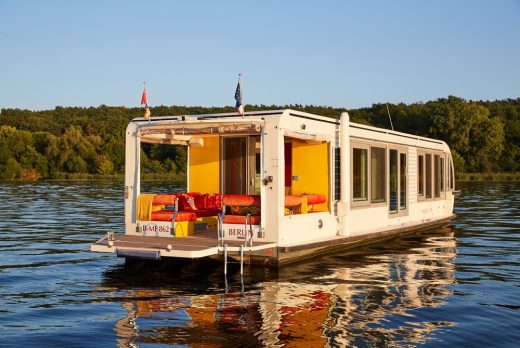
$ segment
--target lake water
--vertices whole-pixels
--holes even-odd
[[[123,231],[122,187],[120,183],[42,183],[12,184],[0,183],[0,347],[99,347],[234,346],[303,347],[342,346],[516,347],[520,346],[520,183],[463,183],[457,186],[463,191],[456,201],[457,218],[449,226],[400,238],[381,244],[320,257],[275,271],[257,267],[246,268],[242,282],[237,267],[232,267],[225,283],[222,264],[214,262],[146,264],[127,264],[113,255],[89,253],[89,245],[108,230]],[[146,184],[144,190],[169,190],[161,184]]]

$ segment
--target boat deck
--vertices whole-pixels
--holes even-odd
[[[216,232],[199,232],[195,235],[186,237],[164,237],[121,235],[115,235],[115,240],[111,244],[105,237],[91,245],[91,251],[100,252],[116,253],[124,257],[129,256],[149,258],[171,257],[192,258],[197,258],[216,255],[224,251],[224,246],[219,244]],[[253,246],[247,246],[244,241],[232,241],[228,240],[222,243],[227,244],[227,248],[229,252],[239,252],[241,245],[244,251],[255,251],[275,247],[276,243],[255,242]]]

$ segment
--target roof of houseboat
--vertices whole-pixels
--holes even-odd
[[[244,113],[244,116],[240,116],[235,112],[206,114],[184,115],[156,116],[147,121],[144,117],[134,118],[131,122],[141,124],[145,123],[154,124],[175,121],[187,121],[233,119],[242,120],[263,118],[267,116],[282,115],[290,116],[307,119],[339,125],[341,120],[335,118],[317,115],[291,109],[282,109],[278,110],[250,111]],[[424,141],[437,144],[446,145],[444,141],[392,130],[353,122],[349,122],[350,128],[366,130],[383,134],[393,135],[410,139]]]

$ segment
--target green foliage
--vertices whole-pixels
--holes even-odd
[[[21,174],[21,167],[18,163],[14,158],[9,158],[6,162],[5,164],[0,164],[0,179],[5,180],[10,180],[20,178]]]
[[[104,175],[109,175],[114,174],[114,165],[112,161],[107,157],[109,156],[101,155],[97,155],[95,159],[95,163],[96,173]]]
[[[72,156],[68,157],[64,163],[64,168],[66,172],[73,173],[86,173],[87,171],[87,164],[85,160],[84,159],[77,155],[70,155]]]
[[[135,117],[142,117],[142,108],[109,107],[102,105],[88,108],[58,106],[54,110],[34,111],[15,109],[2,109],[0,115],[0,179],[39,178],[55,178],[100,175],[108,177],[120,176],[124,171],[125,149],[125,132],[128,122]],[[349,110],[351,121],[386,128],[391,128],[388,113],[390,112],[394,129],[401,132],[442,139],[447,142],[452,151],[455,168],[460,172],[520,172],[520,98],[492,101],[469,101],[452,96],[423,103],[375,104],[371,107]],[[186,173],[187,148],[183,146],[161,146],[144,144],[141,152],[142,172],[147,175],[180,177]],[[222,107],[158,106],[151,108],[152,116],[222,113],[235,111],[232,106]],[[264,105],[246,105],[246,111],[274,110],[288,108],[338,119],[344,108],[295,104],[286,106]]]
[[[489,109],[481,105],[471,102],[467,102],[462,99],[451,96],[446,99],[441,99],[429,105],[431,112],[433,123],[430,132],[432,136],[446,141],[451,147],[455,151],[461,156],[464,162],[465,169],[471,172],[478,172],[495,170],[500,169],[498,159],[501,157],[505,142],[503,121],[498,118],[490,118],[490,114]]]

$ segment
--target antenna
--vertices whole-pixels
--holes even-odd
[[[386,104],[386,107],[387,111],[391,126],[391,129],[394,130],[392,121],[390,113],[387,102]]]

